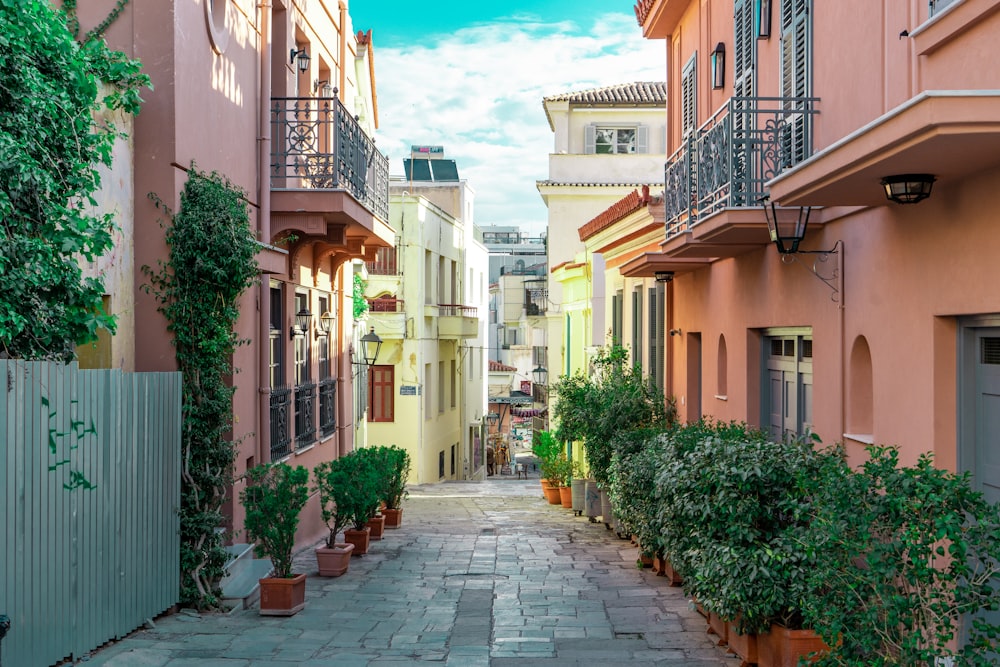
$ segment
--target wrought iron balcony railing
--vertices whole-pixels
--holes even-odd
[[[439,316],[444,317],[463,317],[476,318],[478,311],[477,307],[457,304],[438,304],[439,312]]]
[[[375,144],[338,98],[271,98],[272,141],[271,184],[272,189],[317,189],[346,191],[382,220],[388,220],[388,157],[377,150]]]
[[[365,261],[366,269],[370,275],[383,275],[387,276],[398,275],[399,262],[398,261],[398,246],[391,248],[377,248],[376,253],[375,261]]]
[[[281,387],[272,387],[270,395],[270,431],[271,435],[270,446],[270,457],[272,461],[278,461],[291,453],[291,441],[289,427],[289,420],[291,389],[285,385]]]
[[[336,429],[336,378],[327,378],[319,381],[319,409],[320,431],[321,437],[327,437],[333,434]]]
[[[812,149],[812,119],[816,98],[795,98],[733,97],[693,134],[689,136],[665,164],[665,210],[667,239],[690,228],[709,215],[723,208],[756,207],[767,193],[766,183],[786,170],[810,157]]]
[[[371,298],[367,299],[370,312],[375,313],[400,313],[405,312],[405,305],[403,299],[387,298]]]
[[[316,384],[311,382],[295,386],[295,435],[296,447],[300,449],[311,445],[316,440],[316,430],[314,416],[314,409],[316,397]]]

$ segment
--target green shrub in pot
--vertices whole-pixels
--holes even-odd
[[[656,511],[655,498],[655,482],[657,461],[660,455],[660,438],[665,433],[662,428],[653,427],[619,432],[612,441],[614,448],[609,473],[609,493],[614,511],[624,533],[638,537],[644,555],[653,557],[658,551],[658,524],[654,520]]]
[[[834,649],[818,664],[863,667],[885,665],[936,665],[941,658],[952,657],[954,665],[995,665],[1000,625],[988,621],[985,612],[1000,610],[1000,509],[971,488],[970,478],[935,467],[929,454],[920,457],[914,466],[900,466],[896,448],[869,446],[867,462],[856,472],[845,465],[827,465],[815,485],[817,496],[805,541],[816,551],[813,567],[806,572],[805,621]]]
[[[240,499],[246,511],[244,525],[248,538],[255,543],[256,556],[270,558],[274,567],[276,578],[290,578],[295,537],[301,512],[308,499],[309,472],[302,466],[292,467],[284,463],[269,463],[256,466],[246,472],[246,487],[240,493]]]

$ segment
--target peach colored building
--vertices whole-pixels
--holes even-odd
[[[245,294],[237,334],[250,342],[235,353],[234,439],[239,441],[236,478],[256,463],[280,459],[309,467],[352,450],[358,422],[353,383],[367,380],[351,359],[361,325],[354,323],[351,305],[355,261],[373,257],[376,248],[394,245],[394,234],[388,226],[388,163],[372,142],[377,116],[371,32],[355,32],[345,1],[250,0],[132,0],[105,32],[110,46],[140,59],[154,83],[134,124],[135,371],[173,370],[176,364],[170,337],[153,297],[138,289],[147,280],[139,267],[154,266],[167,255],[160,214],[146,196],[154,192],[176,211],[189,166],[221,173],[247,193],[253,226],[260,242],[261,281]],[[323,531],[315,497],[302,514],[300,543],[311,541]],[[81,31],[88,31],[115,7],[113,1],[80,5]],[[233,501],[242,486],[238,481],[227,513],[235,530],[242,528],[242,508]]]
[[[666,339],[667,386],[686,421],[705,415],[760,424],[779,436],[815,432],[826,442],[844,441],[854,462],[862,459],[866,443],[899,444],[905,464],[928,450],[942,467],[971,471],[976,485],[993,500],[1000,499],[1000,247],[993,196],[1000,188],[1000,79],[993,52],[1000,25],[998,0],[903,0],[883,3],[866,0],[642,0],[634,8],[644,36],[663,41],[668,90],[668,157],[665,167],[665,236],[657,251],[642,253],[620,266],[623,276],[651,276],[656,269],[675,272],[667,288],[667,328],[681,332]],[[761,197],[777,204],[778,234],[788,237],[793,222],[811,207],[807,232],[794,253],[781,254],[770,238]],[[918,199],[934,179],[927,199],[906,205],[887,200],[886,187],[906,190],[897,199]]]

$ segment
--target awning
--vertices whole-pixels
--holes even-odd
[[[547,410],[547,408],[533,409],[535,408],[518,408],[514,407],[512,411],[513,416],[522,417],[535,417],[543,415]]]

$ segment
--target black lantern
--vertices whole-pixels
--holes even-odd
[[[936,179],[932,174],[903,174],[888,176],[881,180],[887,199],[900,204],[915,204],[929,197],[931,192],[932,186]]]
[[[490,411],[486,413],[485,418],[488,424],[492,426],[497,424],[500,416],[497,412]]]
[[[775,243],[779,253],[783,255],[789,255],[799,252],[799,245],[806,235],[811,207],[799,207],[797,219],[790,233],[782,234],[778,222],[776,204],[767,197],[762,198],[765,216],[771,240]]]
[[[755,0],[755,13],[754,17],[757,37],[759,39],[769,39],[771,35],[771,0]]]
[[[725,43],[719,42],[711,54],[712,89],[720,89],[724,87],[725,75]]]
[[[656,271],[654,275],[656,282],[666,283],[672,281],[674,277],[674,271]]]
[[[547,369],[540,365],[532,371],[536,384],[544,386],[547,380]]]
[[[364,335],[361,339],[362,349],[365,364],[370,367],[374,364],[377,359],[382,343],[382,339],[376,334],[373,326],[369,333]]]
[[[303,308],[295,314],[295,322],[291,329],[291,338],[302,335],[307,335],[312,315],[308,309]]]
[[[304,73],[308,71],[311,58],[310,57],[305,48],[299,49],[294,48],[290,50],[290,64],[295,64],[297,59],[297,64],[299,71]]]

